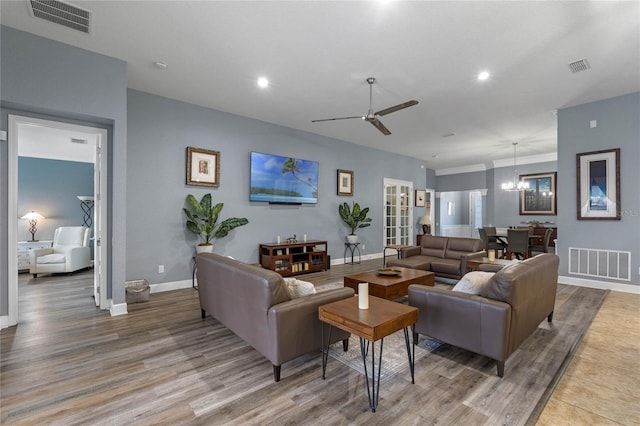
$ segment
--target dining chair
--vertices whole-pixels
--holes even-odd
[[[483,243],[484,248],[488,253],[490,249],[491,250],[495,250],[497,255],[497,251],[500,251],[500,257],[503,257],[504,246],[498,242],[496,236],[489,236],[496,234],[496,227],[483,227],[478,229],[480,237]]]
[[[511,259],[515,255],[517,259],[525,259],[529,257],[529,229],[508,229],[507,232],[508,239],[507,252],[507,259]]]
[[[551,253],[550,248],[551,236],[553,232],[553,228],[546,228],[544,235],[542,238],[541,244],[531,245],[530,248],[531,253],[545,253]]]

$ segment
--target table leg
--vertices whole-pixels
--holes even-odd
[[[326,366],[328,360],[329,350],[330,341],[331,341],[332,326],[333,325],[329,324],[329,333],[327,343],[325,347],[324,342],[324,331],[325,325],[323,322],[321,325],[321,339],[322,361],[322,379],[325,380]]]
[[[360,345],[364,368],[365,378],[369,403],[371,410],[375,413],[379,400],[380,377],[383,346],[384,339],[380,339],[380,347],[378,361],[377,381],[376,378],[375,347],[375,343],[371,341],[371,360],[372,374],[371,383],[370,385],[367,369],[367,362],[366,358],[369,344],[368,340],[365,348],[365,339],[360,338]]]
[[[408,326],[403,329],[404,333],[406,346],[408,358],[411,377],[412,384],[415,384],[414,375],[415,350],[415,345],[410,345],[408,333]],[[416,325],[412,326],[412,331],[415,326]],[[413,346],[411,351],[410,346]],[[413,355],[412,353],[413,350]]]

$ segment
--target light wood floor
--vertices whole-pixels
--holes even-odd
[[[450,416],[416,423],[426,399],[433,399],[434,392],[399,379],[383,384],[404,397],[387,403],[373,415],[367,411],[362,379],[338,363],[329,363],[327,381],[318,380],[318,356],[303,357],[283,366],[283,380],[274,387],[270,363],[210,317],[201,320],[196,291],[190,289],[154,294],[151,302],[129,305],[129,315],[114,317],[93,307],[91,273],[81,273],[71,276],[42,277],[34,280],[27,274],[20,275],[20,324],[0,332],[0,424],[7,424],[322,424],[487,424],[485,416],[451,407]],[[610,292],[538,420],[539,425],[640,424],[640,318],[640,296]],[[381,267],[381,259],[355,265],[339,265],[326,272],[304,275],[318,287],[333,282],[347,274]],[[423,367],[415,383],[437,380],[443,385],[434,404],[441,409],[457,397],[456,383],[432,376]],[[212,337],[224,343],[212,349],[206,340]],[[462,386],[479,386],[474,377],[467,377]],[[334,412],[325,408],[333,405],[342,408]],[[534,416],[528,424],[537,423]]]

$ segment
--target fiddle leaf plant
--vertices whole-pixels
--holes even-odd
[[[343,222],[351,229],[350,235],[355,235],[356,229],[364,228],[370,226],[372,219],[366,216],[370,209],[367,207],[363,208],[356,202],[354,202],[351,208],[348,203],[344,202],[343,204],[338,205],[339,214]]]
[[[189,230],[195,234],[200,236],[204,241],[198,245],[211,245],[212,238],[222,238],[228,235],[230,231],[240,226],[246,225],[249,221],[245,218],[240,218],[234,217],[226,219],[218,224],[219,215],[224,206],[224,203],[218,203],[212,206],[212,197],[210,193],[206,193],[199,202],[193,195],[189,194],[185,200],[189,208],[182,208],[187,218],[186,225]]]

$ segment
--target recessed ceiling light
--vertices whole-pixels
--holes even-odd
[[[158,61],[153,62],[153,64],[154,67],[162,70],[166,70],[168,67],[168,65],[166,63]]]
[[[488,79],[490,75],[489,72],[485,71],[483,71],[479,73],[477,77],[479,79],[477,80],[483,81]]]
[[[268,79],[264,77],[260,77],[257,81],[258,86],[262,88],[265,88],[269,86],[269,83]]]

